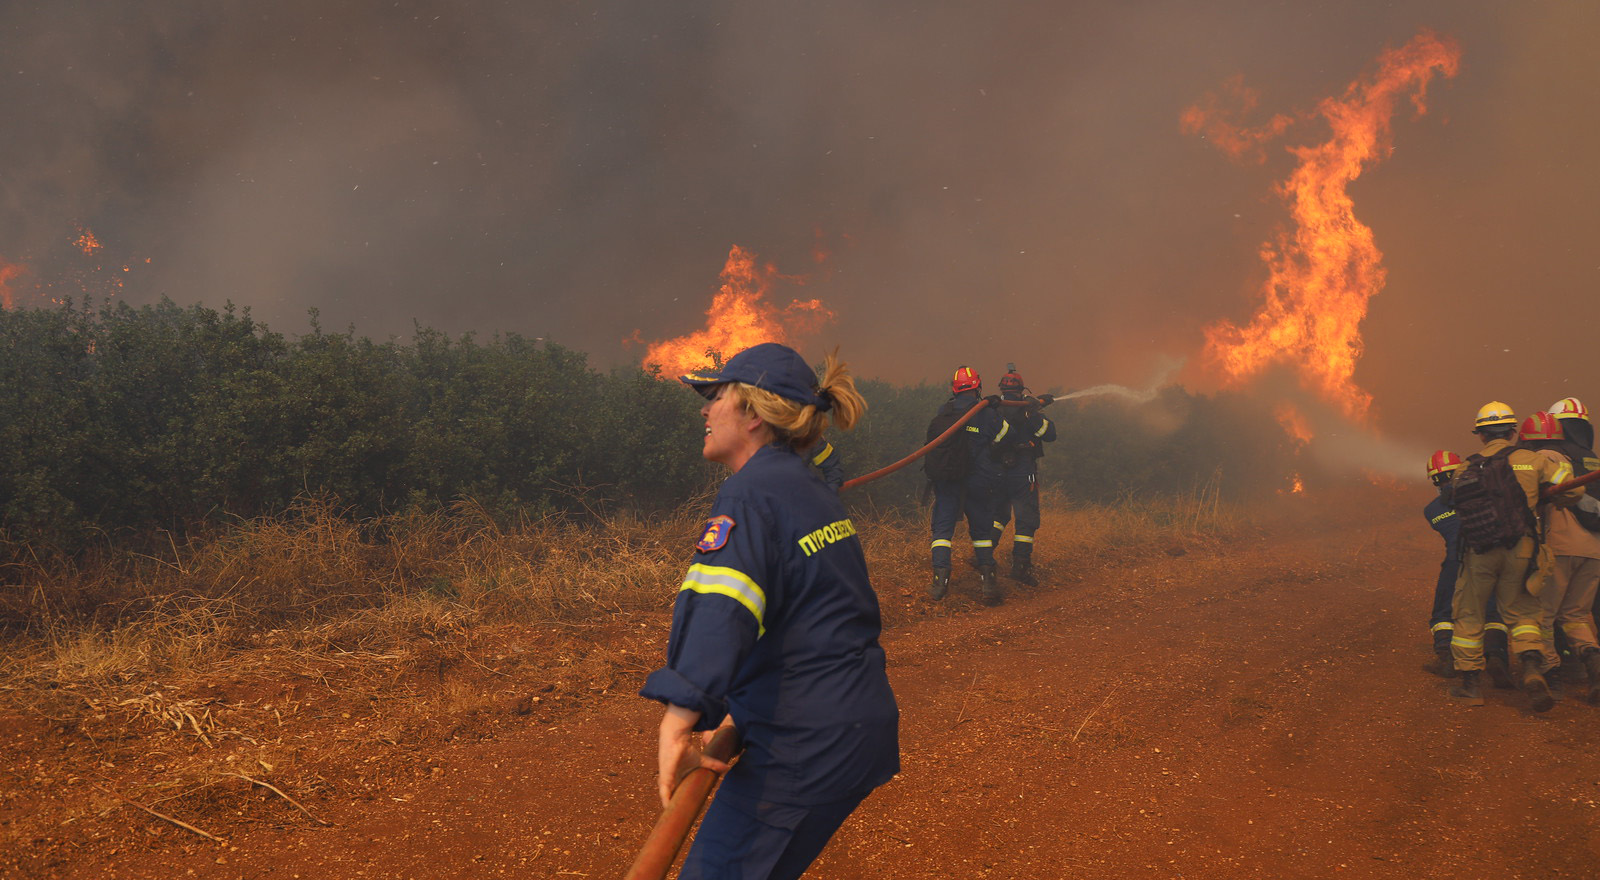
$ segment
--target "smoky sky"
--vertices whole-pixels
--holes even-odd
[[[289,336],[307,332],[313,307],[323,327],[405,339],[418,323],[456,334],[520,333],[584,350],[602,369],[640,357],[624,338],[658,339],[699,329],[729,248],[736,244],[811,282],[773,294],[822,298],[839,318],[802,346],[813,359],[835,344],[863,376],[941,383],[959,362],[993,376],[1014,360],[1036,389],[1145,383],[1172,358],[1189,358],[1185,383],[1216,388],[1201,359],[1202,327],[1221,319],[1248,321],[1264,271],[1257,252],[1289,215],[1273,188],[1294,165],[1287,147],[1325,140],[1326,129],[1306,124],[1267,146],[1265,163],[1240,165],[1178,125],[1181,111],[1236,76],[1260,93],[1259,114],[1305,111],[1372,69],[1378,54],[1429,27],[1461,44],[1460,74],[1430,83],[1426,116],[1403,109],[1394,122],[1393,153],[1350,185],[1358,218],[1373,229],[1389,276],[1364,325],[1365,355],[1356,374],[1385,433],[1421,444],[1471,446],[1465,429],[1478,405],[1496,397],[1527,413],[1568,394],[1600,400],[1589,317],[1600,269],[1596,35],[1600,5],[1586,2],[1402,2],[664,3],[657,2],[139,2],[9,3],[0,8],[0,258],[27,264],[34,282],[83,270],[70,244],[78,224],[94,231],[129,303],[237,304]]]

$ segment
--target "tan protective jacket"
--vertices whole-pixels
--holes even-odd
[[[1546,505],[1540,512],[1545,530],[1545,540],[1555,555],[1600,559],[1600,535],[1589,531],[1579,524],[1575,515],[1567,509],[1554,505]],[[1569,460],[1558,451],[1551,449],[1537,450],[1538,455],[1548,458],[1557,463],[1570,466]]]

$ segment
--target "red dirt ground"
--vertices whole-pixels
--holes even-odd
[[[1041,535],[1046,585],[1014,592],[1003,608],[978,608],[971,574],[936,608],[915,593],[921,572],[878,574],[885,602],[906,609],[883,638],[902,711],[903,773],[859,808],[807,876],[822,878],[1056,877],[1265,878],[1592,878],[1600,876],[1600,711],[1572,697],[1536,717],[1518,692],[1489,690],[1484,708],[1450,705],[1441,679],[1427,675],[1427,605],[1441,546],[1419,516],[1425,495],[1368,493],[1360,504],[1311,496],[1285,500],[1268,525],[1216,547],[1174,548],[1153,558],[1085,561],[1053,557]],[[226,740],[239,774],[277,783],[328,826],[318,826],[280,797],[240,779],[201,798],[156,799],[162,765],[117,777],[91,757],[112,748],[89,731],[21,715],[0,718],[0,767],[8,768],[0,824],[12,842],[0,863],[4,877],[143,878],[359,878],[621,877],[654,821],[654,728],[660,710],[632,693],[663,651],[668,618],[663,614],[615,621],[580,637],[554,627],[461,657],[412,662],[406,677],[370,687],[414,687],[418,678],[474,668],[495,697],[429,727],[397,728],[353,688],[299,680],[218,692],[238,716],[272,698],[284,733],[273,743]],[[122,795],[226,839],[208,842],[116,799]],[[601,647],[615,676],[584,672]],[[283,721],[285,707],[316,723]]]

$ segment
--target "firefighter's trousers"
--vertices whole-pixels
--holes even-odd
[[[1016,519],[1012,549],[1013,562],[1025,566],[1031,563],[1034,538],[1041,521],[1037,475],[1030,470],[1018,467],[1004,473],[1000,486],[1001,495],[996,504],[995,528],[997,537],[1003,532],[1014,512]]]
[[[1441,573],[1436,582],[1432,609],[1429,622],[1434,639],[1435,650],[1448,649],[1453,631],[1453,609],[1454,599],[1462,574],[1460,559],[1447,556],[1441,564]],[[1495,596],[1491,593],[1487,598],[1485,616],[1485,630],[1491,633],[1488,646],[1493,654],[1496,650],[1505,659],[1506,640],[1504,636],[1508,632],[1497,607]],[[1495,638],[1499,638],[1497,648]]]
[[[932,565],[935,569],[949,570],[951,566],[952,542],[956,525],[962,513],[964,497],[964,482],[935,480],[933,484],[934,496],[931,519],[932,545],[931,549]]]
[[[994,562],[994,546],[997,535],[993,525],[994,488],[988,481],[968,480],[963,482],[951,481],[935,481],[931,528],[932,533],[931,560],[934,569],[951,569],[952,541],[958,519],[965,515],[973,548],[975,564],[991,566]]]
[[[1451,648],[1455,670],[1484,670],[1483,638],[1486,606],[1489,596],[1494,596],[1502,617],[1509,629],[1510,654],[1514,658],[1526,651],[1544,651],[1539,622],[1542,610],[1539,599],[1528,592],[1527,583],[1534,564],[1534,540],[1525,536],[1512,548],[1496,547],[1486,551],[1465,550],[1460,583],[1454,597]]]
[[[1555,633],[1558,628],[1565,634],[1568,648],[1575,655],[1581,655],[1586,648],[1598,647],[1592,609],[1600,582],[1600,559],[1571,556],[1556,556],[1552,572],[1539,597],[1542,609],[1541,630],[1545,670],[1560,666],[1561,659],[1555,648]]]

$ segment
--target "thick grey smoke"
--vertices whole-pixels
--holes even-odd
[[[1238,167],[1178,128],[1181,110],[1234,75],[1261,91],[1261,113],[1306,109],[1368,70],[1378,53],[1428,26],[1461,42],[1462,73],[1431,88],[1429,116],[1395,121],[1395,153],[1352,186],[1358,215],[1375,230],[1390,281],[1372,304],[1358,381],[1374,393],[1381,427],[1436,446],[1491,397],[1529,412],[1567,394],[1599,399],[1583,317],[1600,269],[1594,257],[1598,116],[1585,112],[1600,84],[1591,51],[1600,5],[1574,2],[1134,3],[661,3],[158,0],[67,2],[0,6],[0,93],[8,134],[0,143],[0,258],[29,265],[33,280],[63,277],[84,257],[68,245],[78,222],[97,233],[109,269],[127,265],[125,299],[241,304],[282,332],[303,333],[312,307],[325,325],[377,336],[408,334],[416,321],[454,333],[516,331],[590,351],[600,366],[639,356],[621,341],[638,329],[651,340],[697,329],[730,245],[746,247],[785,271],[809,271],[816,236],[833,252],[825,276],[806,287],[840,315],[811,348],[838,345],[860,373],[903,381],[940,380],[963,361],[994,375],[1014,360],[1038,387],[1141,383],[1163,353],[1192,355],[1183,381],[1206,388],[1199,329],[1221,318],[1248,319],[1262,272],[1256,252],[1285,214],[1271,187],[1292,163],[1280,144],[1262,166]]]

